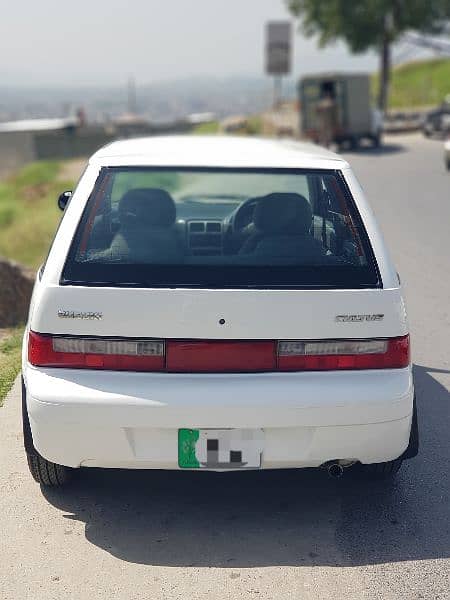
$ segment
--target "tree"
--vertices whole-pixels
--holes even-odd
[[[304,33],[309,37],[319,35],[319,43],[322,47],[339,39],[343,39],[353,53],[360,53],[374,48],[380,55],[380,71],[378,101],[379,108],[384,111],[387,109],[391,68],[391,46],[405,31],[414,30],[424,33],[440,33],[450,18],[450,0],[286,0],[290,12],[301,19]]]

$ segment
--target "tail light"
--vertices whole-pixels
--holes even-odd
[[[384,339],[341,340],[320,340],[316,341],[298,340],[266,341],[218,340],[156,340],[152,339],[92,338],[47,335],[30,332],[28,346],[28,361],[36,366],[137,371],[152,372],[158,371],[173,372],[236,372],[349,370],[402,368],[408,366],[410,361],[409,335],[401,337]]]
[[[164,341],[158,340],[64,337],[45,335],[29,332],[28,359],[31,364],[39,366],[75,368],[142,371],[159,371],[164,370],[165,363],[164,356]]]
[[[278,370],[283,371],[363,369],[377,369],[400,368],[408,366],[410,361],[409,335],[401,337],[386,339],[298,341],[278,341]]]

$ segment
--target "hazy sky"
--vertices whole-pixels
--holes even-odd
[[[268,20],[288,17],[283,0],[80,0],[72,2],[65,0],[0,0],[0,84],[38,85],[43,84],[86,85],[122,83],[130,75],[134,75],[139,83],[196,76],[263,75],[264,24]],[[317,70],[352,69],[374,69],[377,61],[373,55],[351,56],[342,44],[323,51],[318,50],[315,40],[306,40],[296,34],[295,45],[294,76]]]

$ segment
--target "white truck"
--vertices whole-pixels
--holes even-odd
[[[370,83],[368,74],[344,73],[328,73],[308,76],[300,80],[298,89],[300,103],[301,131],[303,136],[317,143],[336,143],[340,147],[346,145],[354,148],[358,146],[362,140],[368,140],[377,148],[381,143],[383,120],[381,112],[372,106],[370,95]],[[328,116],[325,120],[321,115],[321,107],[328,102],[330,107]]]

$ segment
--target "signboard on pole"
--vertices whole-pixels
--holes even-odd
[[[289,74],[291,70],[292,34],[292,24],[288,21],[275,21],[267,23],[266,29],[266,74],[278,76]]]

